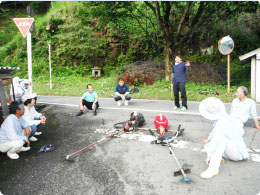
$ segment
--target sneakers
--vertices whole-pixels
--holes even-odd
[[[37,136],[42,134],[42,132],[35,132],[36,137]]]
[[[184,106],[182,106],[181,111],[186,111],[188,109]]]
[[[35,141],[39,140],[35,137],[33,136],[28,139],[31,141]]]
[[[97,114],[97,109],[95,107],[93,115],[96,116]]]
[[[75,115],[78,116],[79,116],[83,114],[83,111],[81,110]]]
[[[117,104],[117,106],[121,106],[121,101],[118,101]]]
[[[19,159],[19,155],[15,153],[11,153],[7,152],[7,156],[11,159]]]
[[[125,103],[125,106],[128,106],[128,101],[126,99],[124,103]]]
[[[204,179],[209,179],[213,177],[213,176],[217,176],[219,173],[219,171],[218,170],[214,171],[213,169],[208,168],[207,170],[202,173],[201,173],[200,177]]]
[[[176,110],[180,107],[175,106],[174,105],[173,110]]]
[[[24,152],[30,150],[30,147],[22,147],[20,151]]]

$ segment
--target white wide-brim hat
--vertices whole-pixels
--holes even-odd
[[[223,102],[219,99],[214,97],[210,97],[205,99],[200,103],[199,108],[200,114],[205,118],[209,120],[216,120],[220,118],[220,117],[225,115],[226,113],[225,107]]]
[[[37,95],[36,93],[30,94],[31,93],[27,93],[23,96],[22,97],[22,101],[25,102],[26,100],[35,98]]]

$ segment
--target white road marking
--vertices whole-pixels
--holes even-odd
[[[196,112],[191,112],[183,111],[185,112],[181,111],[182,112],[174,111],[158,110],[142,109],[138,108],[134,108],[128,107],[130,108],[123,107],[119,108],[121,107],[98,107],[102,109],[115,110],[126,110],[131,111],[135,110],[136,111],[149,112],[153,112],[168,113],[177,114],[188,115],[192,115],[201,116],[200,113]],[[64,106],[79,107],[79,105],[69,104],[64,104],[52,102],[37,102],[39,103],[53,105]]]

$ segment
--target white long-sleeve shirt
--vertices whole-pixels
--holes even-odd
[[[2,125],[1,124],[0,135],[0,143],[8,142],[9,141],[20,140],[27,141],[28,138],[22,134],[22,130],[28,126],[23,120],[24,119],[20,118],[18,119],[14,114],[10,114],[4,121]]]
[[[207,156],[210,157],[215,151],[223,139],[226,139],[232,142],[236,146],[240,153],[240,160],[250,159],[247,149],[246,145],[243,138],[240,133],[242,128],[241,126],[236,123],[232,117],[226,114],[222,116],[218,120],[214,122],[213,128],[211,132],[208,137],[209,140],[210,138],[210,142],[208,143]]]
[[[25,112],[23,116],[22,116],[24,121],[30,126],[34,125],[38,125],[40,124],[40,120],[35,120],[35,118],[40,118],[38,117],[42,116],[42,114],[37,112],[38,111],[36,111],[34,106],[29,109],[28,106],[25,106]]]

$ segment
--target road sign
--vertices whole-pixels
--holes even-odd
[[[34,21],[34,18],[14,18],[13,20],[22,34],[24,38],[25,37],[26,37],[27,34],[30,28]]]

